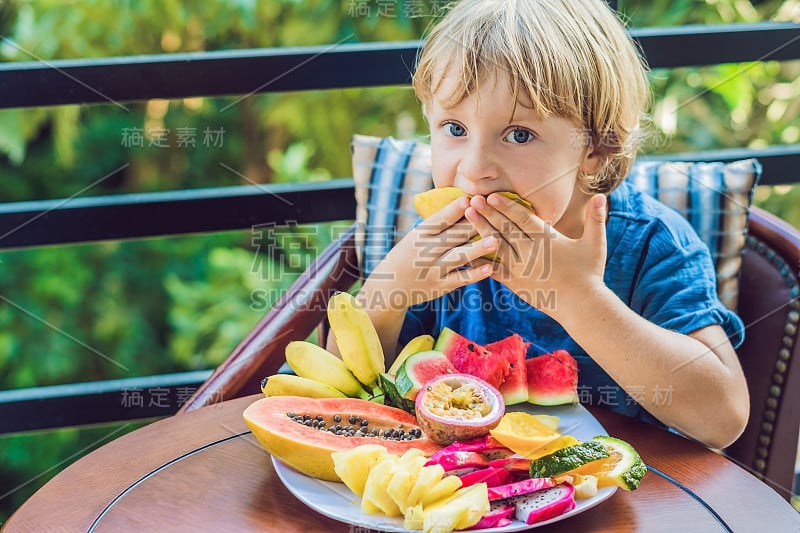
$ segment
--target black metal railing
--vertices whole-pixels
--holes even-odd
[[[0,108],[99,103],[119,104],[153,98],[179,98],[205,96],[246,95],[263,93],[409,84],[420,41],[411,42],[341,43],[325,46],[294,47],[133,56],[121,58],[86,59],[0,64]],[[767,22],[755,24],[702,25],[632,29],[631,34],[640,45],[651,68],[670,68],[756,61],[782,61],[800,58],[800,24]]]
[[[176,98],[408,84],[420,42],[354,44],[338,43],[328,46],[135,56],[115,58],[0,64],[0,109],[75,104],[115,104],[158,98]],[[227,187],[0,204],[0,249],[245,229],[261,224],[306,223],[353,219],[355,210],[352,180],[347,178],[315,183]],[[157,387],[172,399],[204,380],[208,372],[175,374],[17,390],[0,391],[0,433],[25,431],[173,414],[180,402],[170,401],[167,407],[131,410],[121,406],[120,398],[125,392]],[[632,31],[653,69],[755,61],[800,60],[800,24],[771,23],[647,28]],[[676,161],[733,160],[756,156],[764,166],[763,184],[787,184],[800,182],[800,144],[753,149],[737,149],[662,156]]]

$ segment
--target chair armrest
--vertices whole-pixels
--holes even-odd
[[[800,257],[800,230],[794,227],[782,219],[760,208],[753,206],[750,211],[748,222],[748,234],[761,242],[767,243],[776,252],[784,258],[796,274]]]
[[[742,436],[726,450],[726,454],[735,459],[787,498],[791,495],[800,423],[800,344],[798,337],[798,320],[800,316],[800,287],[798,283],[798,268],[800,264],[800,231],[777,217],[753,206],[749,217],[747,242],[742,262],[738,311],[746,326],[745,341],[737,350],[748,384],[751,403],[750,418]]]
[[[346,290],[353,285],[359,276],[355,244],[355,225],[353,225],[337,239],[331,243],[270,310],[251,332],[182,407],[179,412],[185,412],[222,401],[258,392],[260,380],[264,377],[276,373],[285,360],[285,348],[290,341],[306,339],[326,314],[327,302],[331,295],[340,290]]]

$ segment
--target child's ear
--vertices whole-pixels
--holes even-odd
[[[592,144],[587,149],[580,167],[581,172],[586,175],[594,175],[598,173],[605,163],[608,155],[605,151]]]

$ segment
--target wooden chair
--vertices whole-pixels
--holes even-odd
[[[743,435],[725,451],[728,456],[775,488],[786,498],[791,497],[800,418],[800,346],[798,342],[798,320],[800,316],[800,286],[797,281],[800,262],[800,231],[761,209],[752,207],[742,269],[738,311],[747,326],[746,339],[738,351],[748,382],[751,398],[750,420]],[[184,406],[184,412],[217,402],[257,392],[262,378],[275,373],[284,362],[284,350],[289,341],[307,338],[324,319],[327,299],[338,290],[348,290],[359,277],[356,254],[354,225],[326,249],[243,341]]]

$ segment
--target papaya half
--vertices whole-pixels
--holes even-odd
[[[429,457],[441,447],[423,434],[415,418],[403,410],[369,401],[352,398],[309,398],[297,396],[272,396],[255,401],[243,413],[244,419],[258,441],[268,452],[283,463],[304,474],[319,479],[338,482],[341,478],[335,473],[331,453],[350,449],[363,444],[381,444],[390,453],[401,455],[410,448],[418,448]]]

